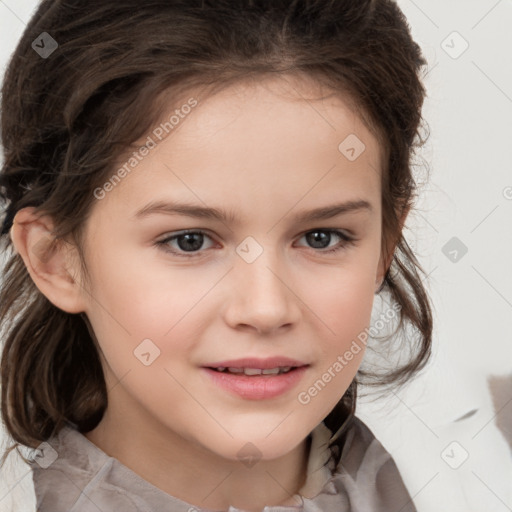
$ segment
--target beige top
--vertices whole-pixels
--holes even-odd
[[[42,452],[31,463],[37,510],[42,512],[210,512],[174,497],[154,486],[114,458],[108,455],[71,426],[66,426],[55,436],[41,446]],[[306,481],[296,496],[298,505],[265,506],[261,512],[383,512],[397,511],[404,512],[417,512],[392,457],[377,440],[367,426],[359,418],[354,417],[349,429],[340,462],[336,469],[327,445],[331,432],[322,422],[312,431]],[[232,506],[226,512],[244,512]]]

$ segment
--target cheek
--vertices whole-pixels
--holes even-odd
[[[364,329],[370,321],[374,298],[375,286],[375,271],[369,267],[359,268],[347,266],[335,272],[328,268],[323,274],[316,273],[315,279],[310,279],[310,284],[303,290],[303,296],[307,298],[305,302],[318,318],[329,337],[335,342],[357,333],[359,329]]]
[[[335,273],[316,281],[309,291],[308,305],[319,319],[317,326],[318,330],[317,345],[321,352],[321,360],[307,389],[303,390],[305,394],[302,404],[311,399],[311,407],[320,415],[332,408],[345,392],[358,371],[365,353],[365,345],[360,336],[370,324],[374,298],[375,285],[374,270],[362,265],[357,267],[346,267]],[[318,393],[322,398],[313,400]]]
[[[89,301],[90,307],[89,315],[100,346],[108,363],[118,378],[129,370],[140,369],[141,363],[137,358],[137,352],[145,353],[149,350],[151,358],[158,356],[151,365],[152,368],[164,364],[172,366],[172,361],[179,360],[179,355],[190,351],[201,337],[200,332],[207,316],[205,309],[214,287],[219,279],[218,272],[203,271],[181,268],[172,268],[161,263],[144,267],[135,258],[131,260],[126,253],[121,266],[115,257],[104,258],[102,266],[93,269],[93,290]]]
[[[303,406],[312,417],[324,418],[342,397],[354,378],[362,362],[365,352],[365,344],[361,341],[360,336],[370,324],[374,293],[374,279],[368,279],[368,273],[359,275],[355,271],[348,278],[346,274],[337,281],[339,282],[326,281],[321,294],[318,285],[312,295],[310,306],[319,318],[317,342],[321,355],[312,377],[301,389],[297,397],[300,411]]]
[[[94,274],[94,283],[90,305],[93,310],[97,310],[100,315],[105,317],[105,321],[121,324],[124,329],[137,337],[156,337],[161,338],[182,318],[198,304],[218,280],[218,273],[214,273],[177,265],[166,265],[165,256],[157,254],[157,248],[143,248],[149,256],[141,258],[139,253],[143,252],[140,248],[132,251],[128,249],[122,251],[123,258],[119,258],[120,251],[107,253],[100,264],[95,263]]]

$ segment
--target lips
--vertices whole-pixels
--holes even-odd
[[[246,400],[264,400],[276,398],[289,392],[296,388],[303,378],[308,367],[303,365],[302,367],[297,367],[284,374],[272,375],[264,375],[248,376],[243,374],[239,375],[227,373],[219,372],[210,368],[203,368],[202,370],[207,378],[219,388],[231,394]]]
[[[248,358],[214,362],[203,366],[203,370],[215,384],[228,391],[245,399],[260,400],[273,398],[283,394],[295,387],[302,378],[309,364],[285,357],[272,357],[267,359]]]

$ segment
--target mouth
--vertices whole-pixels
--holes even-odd
[[[235,367],[206,367],[217,372],[222,373],[226,373],[234,375],[256,376],[269,375],[279,375],[287,373],[294,370],[299,367],[293,366],[282,366],[284,367],[269,368],[263,369],[259,368]]]
[[[309,365],[301,362],[282,358],[261,360],[248,359],[211,364],[202,368],[212,382],[221,389],[244,399],[255,400],[271,399],[285,394],[295,388],[302,379]]]
[[[305,362],[287,357],[283,356],[274,356],[265,358],[248,357],[236,359],[217,361],[202,365],[205,367],[222,372],[227,371],[233,373],[239,373],[247,371],[246,375],[270,374],[265,370],[271,370],[270,373],[287,372],[294,368],[308,365]]]

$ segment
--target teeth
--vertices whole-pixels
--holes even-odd
[[[258,369],[248,368],[244,368],[244,374],[247,375],[261,375],[263,371],[264,370]]]
[[[272,369],[266,369],[262,370],[262,373],[266,375],[269,374],[277,374],[281,372],[281,368],[274,368]]]
[[[223,367],[217,367],[216,370],[220,372],[225,372],[237,374],[244,374],[249,376],[258,375],[276,375],[286,373],[292,369],[291,365],[286,367],[280,367],[269,369],[244,368],[240,368],[230,367],[229,368]]]

